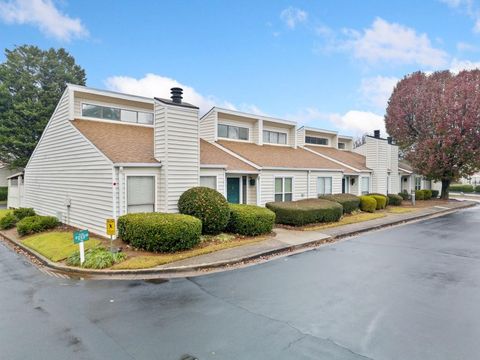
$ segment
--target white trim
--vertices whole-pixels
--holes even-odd
[[[154,124],[143,124],[126,122],[119,120],[113,120],[98,118],[88,117],[78,116],[80,117],[76,117],[72,120],[69,121],[73,121],[78,120],[92,121],[122,125],[130,125],[150,128],[154,128]]]
[[[214,108],[217,112],[218,113],[222,113],[243,117],[250,118],[256,120],[261,120],[278,123],[288,125],[296,126],[297,124],[298,123],[292,121],[275,118],[267,116],[259,115],[233,110],[223,108],[219,107],[214,107]]]
[[[283,146],[288,146],[293,147],[288,143],[290,142],[289,131],[284,132],[284,131],[275,130],[271,130],[267,128],[262,129],[262,144],[266,145]],[[285,144],[279,143],[275,143],[267,142],[263,141],[263,132],[266,132],[264,131],[272,133],[283,134],[286,136],[286,140]]]
[[[228,166],[224,164],[200,164],[200,168],[209,169],[226,169]]]
[[[226,173],[229,174],[258,174],[260,173],[256,171],[240,170],[226,170]]]
[[[300,147],[302,148],[326,159],[334,162],[340,165],[342,165],[357,172],[361,172],[361,170],[355,168],[340,161],[332,158],[323,154],[317,152],[313,150],[306,147]],[[343,170],[342,171],[343,173]]]
[[[290,176],[286,175],[274,175],[274,185],[273,198],[274,202],[276,201],[275,198],[276,194],[277,194],[275,190],[275,181],[277,178],[281,178],[282,180],[282,202],[285,202],[285,178],[291,178],[292,180],[292,192],[291,190],[292,197],[291,201],[295,201],[296,200],[295,193],[295,185],[294,187],[295,181],[295,177],[294,175]]]
[[[113,165],[116,167],[161,167],[163,166],[162,163],[158,162],[160,163],[114,163]]]
[[[296,130],[298,131],[302,129],[306,131],[308,131],[320,133],[324,133],[332,135],[338,135],[338,133],[337,131],[329,130],[318,128],[313,127],[302,126]]]
[[[6,180],[21,176],[25,175],[24,174],[24,172],[20,172],[13,174],[5,178],[8,179]]]
[[[103,90],[84,86],[73,84],[67,84],[67,87],[75,91],[93,94],[102,96],[119,98],[125,100],[149,103],[153,104],[154,100],[153,98],[150,98],[136,95],[128,94],[107,90]]]
[[[333,177],[331,176],[317,176],[316,179],[316,198],[321,195],[329,195],[333,194]],[[320,194],[318,191],[318,183],[320,178],[324,179],[329,178],[330,180],[330,191],[332,191],[328,194],[326,193]],[[325,181],[324,183],[324,188],[325,186]]]
[[[265,170],[275,170],[284,171],[282,170],[289,171],[306,171],[310,170],[314,171],[333,172],[339,172],[343,173],[343,169],[333,169],[313,168],[300,168],[280,167],[263,167],[260,169]]]
[[[401,168],[399,165],[398,169],[405,172],[409,174],[413,174],[413,171],[405,170],[407,169]]]
[[[157,174],[155,173],[126,173],[124,174],[125,184],[124,190],[125,208],[125,214],[128,214],[128,177],[153,177],[155,178],[154,185],[154,212],[158,212],[158,204],[157,193],[158,183]]]
[[[256,179],[256,205],[259,206],[260,206],[261,202],[261,195],[260,182],[261,174],[258,174],[257,178]]]
[[[231,155],[242,161],[260,171],[261,167],[254,163],[242,157],[236,153],[230,150],[215,142],[211,142],[211,144],[212,144],[218,148]]]
[[[112,168],[112,184],[111,182],[112,190],[112,217],[115,221],[116,223],[117,217],[117,198],[116,198],[118,190],[118,182],[117,184],[115,180],[116,170],[114,166]],[[116,239],[116,235],[113,235],[112,239]]]

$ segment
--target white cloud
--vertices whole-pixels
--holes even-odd
[[[373,64],[380,62],[393,62],[403,64],[416,64],[435,68],[443,66],[447,64],[448,54],[442,50],[433,47],[429,38],[426,34],[418,34],[414,29],[395,23],[390,23],[380,18],[376,18],[371,27],[360,31],[348,29],[343,32],[351,39],[345,43],[345,47],[353,51],[354,57]]]
[[[387,104],[388,100],[392,93],[394,87],[399,80],[399,79],[395,77],[391,77],[375,76],[377,77],[366,78],[362,79],[360,88],[360,92],[362,96],[368,104],[374,106],[378,110],[385,111]]]
[[[450,66],[450,71],[454,73],[457,73],[463,70],[469,70],[480,69],[480,61],[474,62],[475,61],[465,60],[461,60],[454,58],[451,63]]]
[[[472,44],[464,42],[458,42],[456,46],[458,51],[463,52],[476,52],[479,50],[478,47]]]
[[[474,20],[473,33],[480,33],[480,8],[477,3],[473,0],[439,0],[449,6],[449,7],[457,9],[465,14],[469,17]]]
[[[60,12],[55,6],[52,0],[10,0],[0,2],[0,19],[9,24],[30,24],[38,27],[42,32],[59,40],[66,41],[76,38],[87,36],[88,32],[79,18],[72,18]]]
[[[295,28],[297,24],[304,22],[307,20],[308,14],[306,11],[293,7],[289,7],[285,9],[280,13],[280,18],[290,29],[294,29]]]
[[[126,76],[113,76],[106,79],[105,84],[108,89],[119,92],[148,97],[157,97],[169,99],[171,95],[169,90],[173,87],[181,87],[183,90],[183,100],[199,107],[201,115],[210,110],[214,106],[218,106],[232,110],[242,111],[260,115],[265,115],[258,107],[252,104],[242,104],[236,106],[230,102],[218,99],[210,95],[206,96],[199,93],[192,87],[181,83],[174,79],[151,73],[147,73],[143,78],[138,79]]]

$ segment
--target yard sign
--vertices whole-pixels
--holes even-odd
[[[106,220],[106,231],[107,235],[110,235],[110,250],[113,254],[113,236],[114,236],[116,232],[115,223],[115,219],[111,218],[107,219]]]
[[[74,244],[79,244],[80,256],[80,262],[82,265],[85,260],[84,242],[89,240],[89,234],[88,230],[78,230],[80,231],[75,231],[73,235]]]

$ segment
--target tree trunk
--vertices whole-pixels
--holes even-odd
[[[440,198],[444,200],[448,200],[449,198],[449,188],[451,181],[451,179],[442,179],[442,185],[441,194]]]

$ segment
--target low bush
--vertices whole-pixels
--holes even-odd
[[[376,201],[376,210],[378,210],[385,209],[387,205],[387,199],[389,198],[384,195],[378,194],[369,194],[369,196],[373,197]]]
[[[360,197],[360,209],[365,212],[369,212],[371,213],[375,212],[375,211],[377,207],[377,203],[376,199],[372,196],[366,195]]]
[[[33,208],[19,208],[13,210],[13,213],[18,220],[21,220],[26,217],[35,216],[36,214]]]
[[[269,233],[271,232],[275,221],[275,213],[267,208],[252,205],[234,204],[229,204],[230,210],[230,218],[227,227],[228,232],[249,236],[254,236]]]
[[[0,218],[0,229],[3,230],[9,229],[15,227],[15,226],[17,222],[17,218],[13,215],[14,214],[10,212]]]
[[[21,236],[40,232],[47,230],[52,229],[59,225],[59,222],[56,217],[50,216],[44,216],[37,215],[33,216],[28,216],[17,222],[17,231]]]
[[[180,213],[193,216],[201,220],[202,224],[202,230],[204,234],[218,234],[224,230],[228,223],[230,215],[230,209],[227,201],[224,196],[217,191],[213,189],[205,187],[195,187],[184,192],[181,196],[178,202],[178,206]]]
[[[453,184],[449,186],[449,191],[454,192],[460,192],[469,193],[474,192],[474,188],[473,185],[465,184]]]
[[[200,220],[192,216],[179,214],[153,213],[140,213],[120,216],[117,223],[119,236],[125,242],[135,247],[149,251],[160,252],[174,252],[189,249],[195,246],[200,242],[200,238],[202,231],[202,224]]]
[[[0,201],[6,201],[8,198],[8,187],[0,187]]]
[[[379,196],[384,198],[385,200],[385,207],[389,205],[389,199],[387,195],[379,193],[370,193],[367,195],[374,196]]]
[[[329,195],[319,196],[320,199],[323,199],[336,202],[342,205],[343,209],[343,212],[347,214],[351,213],[359,209],[360,203],[360,198],[357,196],[350,194],[331,194],[333,195]]]
[[[425,194],[424,190],[416,190],[415,193],[415,199],[418,200],[425,200]]]
[[[439,194],[439,191],[437,190],[431,190],[432,196],[433,200],[434,199],[438,198]]]
[[[400,195],[394,194],[388,194],[389,201],[389,205],[396,206],[398,206],[402,204],[403,199]]]
[[[480,193],[480,185],[476,185],[475,190],[475,192]]]
[[[410,198],[410,196],[406,190],[403,191],[397,194],[402,197],[403,200],[409,200]]]
[[[424,190],[424,200],[430,200],[432,197],[432,191],[428,189],[424,189],[423,192]]]
[[[307,199],[303,200],[286,202],[271,202],[266,204],[266,207],[271,210],[276,214],[276,222],[281,224],[297,226],[300,226],[312,223],[325,222],[331,222],[338,221],[341,217],[343,213],[343,207],[338,203],[322,199]]]
[[[74,252],[73,254],[68,257],[66,261],[67,265],[95,269],[101,269],[108,268],[126,259],[126,254],[122,253],[112,253],[101,246],[96,248],[85,250],[85,260],[83,264],[80,264],[80,255],[79,251]]]

